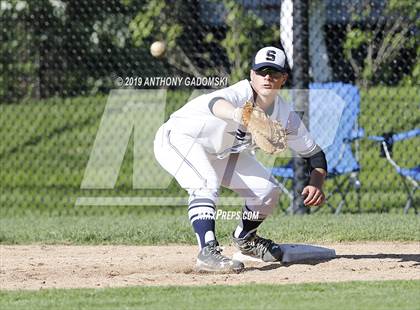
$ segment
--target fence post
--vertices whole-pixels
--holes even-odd
[[[295,91],[294,103],[296,110],[302,112],[302,120],[307,128],[309,128],[309,106],[308,102],[309,98],[307,90],[309,87],[309,33],[308,24],[309,20],[308,11],[309,11],[308,0],[295,0],[293,4],[293,65],[292,80]],[[292,214],[303,214],[309,212],[309,208],[305,207],[303,203],[303,199],[301,195],[302,190],[308,183],[306,174],[307,168],[305,160],[295,155],[293,161],[294,176],[293,185],[293,197]]]

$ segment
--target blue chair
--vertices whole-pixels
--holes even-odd
[[[386,158],[389,163],[394,167],[397,173],[401,176],[403,181],[404,187],[407,193],[407,200],[404,209],[404,214],[407,214],[409,209],[413,206],[415,214],[419,214],[418,213],[417,207],[415,199],[415,191],[419,188],[420,174],[420,165],[410,168],[402,168],[396,163],[392,157],[392,153],[393,145],[396,142],[405,140],[410,139],[416,137],[420,135],[420,128],[415,129],[395,134],[391,133],[387,133],[382,136],[369,136],[368,138],[373,141],[379,142],[381,145],[381,156]],[[409,183],[411,183],[411,187]]]
[[[311,134],[325,152],[328,164],[328,179],[331,179],[334,185],[332,190],[326,194],[326,203],[333,213],[338,214],[345,205],[348,205],[346,194],[353,188],[357,191],[357,207],[360,212],[360,183],[358,175],[360,170],[358,155],[358,144],[357,140],[362,137],[364,133],[362,129],[358,127],[358,118],[360,111],[360,97],[358,88],[353,85],[342,83],[310,83],[309,102],[309,129]],[[287,180],[293,179],[294,173],[291,161],[287,165],[275,167],[272,170],[273,175],[282,179],[280,186],[283,192],[288,196],[291,201],[291,205],[287,211],[291,212],[291,208],[293,196],[287,188],[286,184]],[[333,206],[329,199],[335,195],[339,195],[341,199],[337,207]],[[320,208],[311,208],[311,212],[316,212]],[[337,178],[340,176],[345,176],[342,178]]]

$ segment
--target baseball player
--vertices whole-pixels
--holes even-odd
[[[278,91],[288,79],[288,65],[284,50],[270,46],[259,50],[253,58],[250,80],[245,79],[231,86],[193,99],[171,115],[169,120],[161,126],[156,135],[154,143],[155,157],[164,169],[168,171],[189,194],[188,207],[188,215],[197,239],[200,250],[197,259],[196,267],[198,271],[224,272],[229,271],[241,272],[244,268],[243,263],[223,256],[215,235],[215,217],[219,191],[221,186],[231,189],[244,198],[243,214],[253,212],[258,215],[257,219],[247,216],[242,217],[232,236],[233,243],[242,254],[269,262],[281,260],[282,252],[278,244],[257,235],[257,229],[267,216],[271,214],[278,202],[280,192],[278,184],[269,171],[255,157],[254,149],[258,147],[272,154],[283,151],[286,146],[307,160],[311,171],[309,185],[305,187],[302,194],[306,196],[304,203],[309,206],[316,206],[322,204],[325,198],[322,188],[327,169],[325,155],[310,136],[300,119],[278,95]]]

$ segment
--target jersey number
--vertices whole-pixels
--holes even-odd
[[[266,60],[270,61],[274,61],[275,59],[276,51],[272,50],[268,50],[270,51],[267,51],[266,58]]]

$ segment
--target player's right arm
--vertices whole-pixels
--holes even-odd
[[[216,91],[212,93],[212,96],[208,104],[209,111],[215,116],[222,119],[229,120],[233,120],[238,123],[241,123],[242,113],[242,108],[241,108],[246,101],[251,99],[253,95],[253,91],[248,80],[243,80],[229,87],[222,89]]]
[[[210,110],[215,116],[219,118],[233,120],[238,123],[241,123],[242,117],[242,108],[238,107],[236,107],[231,103],[225,99],[221,97],[215,97],[217,98],[213,98],[209,105]]]

